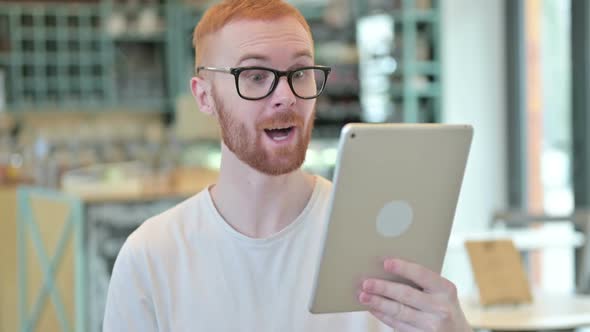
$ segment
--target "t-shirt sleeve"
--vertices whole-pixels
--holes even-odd
[[[155,314],[154,306],[150,292],[148,270],[145,263],[141,257],[144,257],[132,243],[131,238],[129,238],[122,247],[117,257],[113,270],[109,285],[104,318],[103,323],[103,332],[127,332],[131,331],[154,332],[158,331]]]

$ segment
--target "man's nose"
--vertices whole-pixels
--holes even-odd
[[[282,108],[289,107],[295,104],[296,100],[296,97],[291,89],[288,82],[287,77],[280,77],[275,90],[272,94],[273,102],[273,106],[276,108]]]

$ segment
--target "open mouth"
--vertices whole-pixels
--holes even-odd
[[[293,131],[295,127],[293,126],[287,126],[289,127],[284,127],[274,128],[264,129],[264,130],[268,137],[275,141],[281,141],[286,140],[289,136],[289,134]]]

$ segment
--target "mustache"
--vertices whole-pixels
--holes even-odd
[[[289,112],[280,112],[276,113],[272,116],[262,120],[257,123],[256,128],[258,130],[262,130],[266,128],[273,128],[280,127],[293,126],[302,127],[304,123],[304,118],[295,112],[291,111]]]

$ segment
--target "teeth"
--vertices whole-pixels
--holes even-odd
[[[275,136],[274,135],[273,140],[277,141],[281,141],[286,139],[288,137],[288,133],[287,135],[281,136]]]

